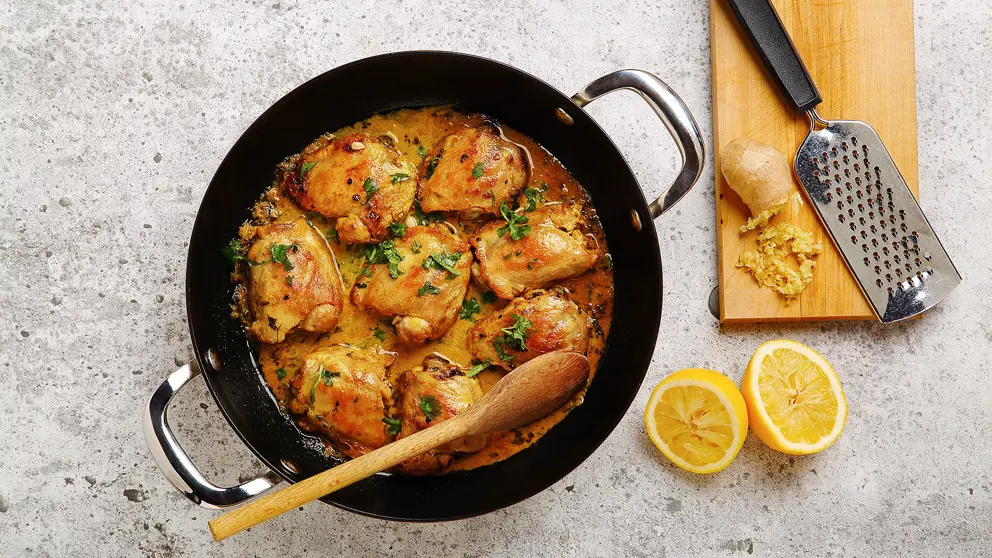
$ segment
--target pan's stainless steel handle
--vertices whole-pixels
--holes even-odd
[[[619,89],[626,89],[636,92],[647,102],[662,121],[674,139],[682,157],[683,166],[677,178],[662,196],[650,204],[651,217],[656,218],[669,209],[683,197],[695,184],[701,175],[705,158],[705,149],[701,133],[695,120],[682,99],[665,83],[653,74],[641,70],[625,69],[608,74],[590,83],[571,98],[574,103],[581,108],[601,96]]]
[[[202,507],[213,509],[225,508],[244,502],[261,494],[282,480],[274,472],[268,472],[248,482],[228,488],[216,486],[205,479],[184,451],[168,425],[167,416],[168,408],[175,394],[201,372],[195,361],[173,372],[152,395],[144,411],[142,427],[145,439],[153,458],[167,479],[189,499]]]

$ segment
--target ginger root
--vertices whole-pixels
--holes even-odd
[[[728,184],[741,198],[749,208],[752,215],[739,231],[743,233],[759,227],[765,227],[771,218],[779,212],[791,199],[803,203],[794,188],[790,166],[784,155],[771,146],[744,137],[733,140],[725,147],[722,155],[721,170]]]
[[[750,271],[757,282],[787,297],[787,301],[794,299],[811,283],[813,277],[812,273],[815,262],[812,258],[824,251],[822,243],[815,242],[813,234],[789,223],[780,223],[774,226],[763,229],[758,239],[757,251],[742,253],[736,266]],[[799,266],[797,270],[786,265],[786,258],[791,255],[795,257]]]

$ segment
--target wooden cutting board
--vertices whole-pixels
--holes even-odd
[[[807,117],[795,114],[791,106],[777,91],[740,28],[726,0],[711,0],[711,26],[717,227],[721,323],[775,321],[877,319],[811,207],[785,209],[775,221],[793,222],[821,239],[826,250],[817,259],[813,283],[792,303],[767,288],[760,287],[747,271],[734,267],[742,251],[755,249],[757,232],[740,235],[738,230],[748,217],[747,207],[727,185],[720,171],[720,151],[729,141],[742,136],[774,146],[791,161],[809,129]],[[857,119],[874,126],[915,195],[918,191],[913,0],[772,0],[824,99],[816,111],[825,119]]]

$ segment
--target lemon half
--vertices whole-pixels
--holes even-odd
[[[645,422],[648,435],[661,452],[680,468],[696,473],[714,473],[727,467],[742,447],[748,431],[748,416],[745,402],[736,385],[725,376],[715,371],[703,369],[685,369],[670,374],[652,390],[645,412]]]
[[[755,434],[772,449],[791,454],[812,454],[823,450],[835,442],[843,432],[848,409],[840,379],[830,364],[816,351],[798,342],[786,340],[773,340],[762,344],[751,358],[742,381],[742,393],[747,405],[751,427]]]

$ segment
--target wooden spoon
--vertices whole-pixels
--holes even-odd
[[[507,374],[476,403],[458,415],[357,458],[351,460],[222,515],[208,522],[214,539],[218,541],[366,478],[459,437],[484,434],[516,428],[548,415],[573,398],[586,384],[589,374],[589,362],[583,354],[559,351],[536,357]]]

